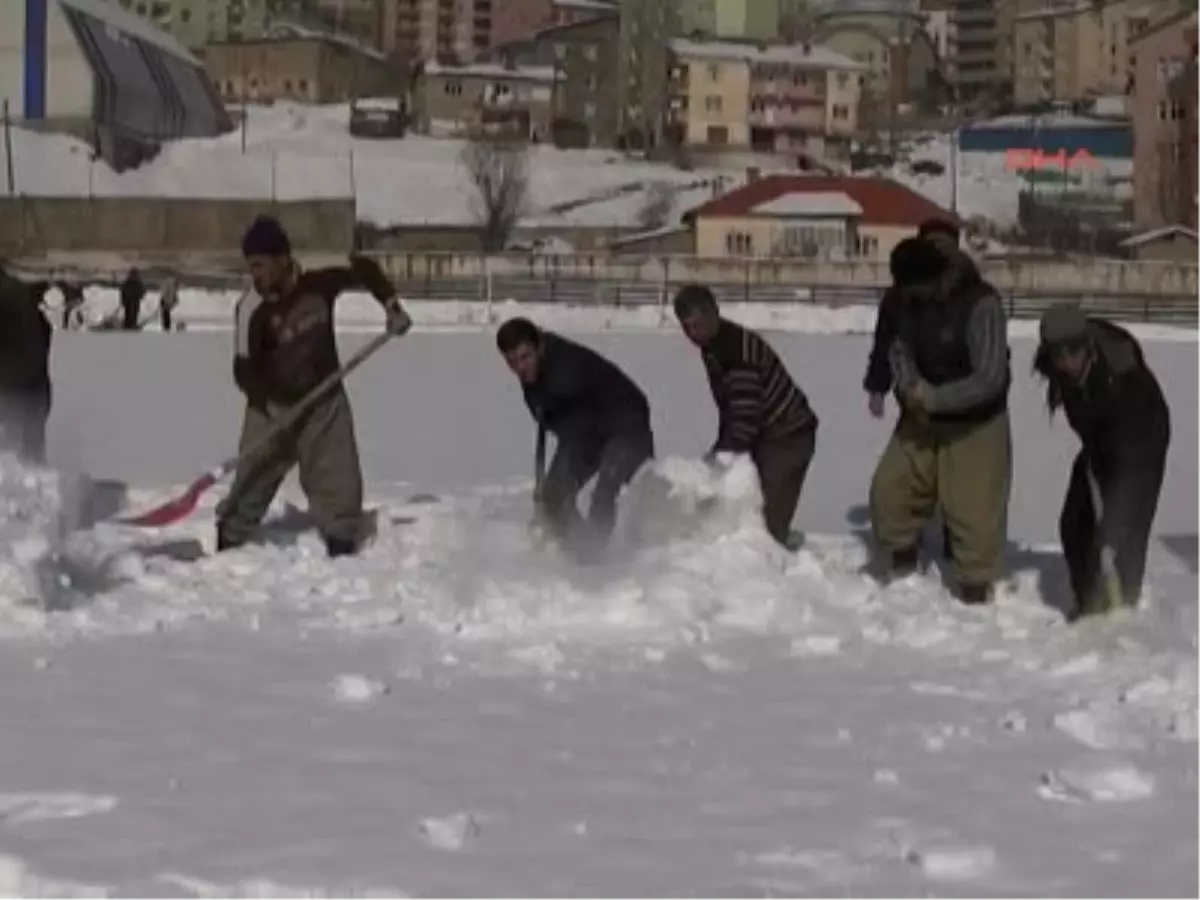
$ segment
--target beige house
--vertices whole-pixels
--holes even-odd
[[[1122,241],[1120,246],[1134,259],[1196,264],[1198,254],[1197,231],[1182,225],[1172,225],[1155,229],[1133,236]]]
[[[323,36],[309,36],[278,39],[211,43],[201,53],[206,70],[222,98],[228,102],[269,102],[287,100],[311,103],[344,102],[361,96],[384,95],[402,90],[404,77],[377,54],[365,51],[349,42]]]
[[[1181,223],[1194,223],[1196,207],[1196,97],[1197,13],[1193,8],[1148,28],[1133,40],[1135,59],[1133,98],[1134,157],[1132,171],[1134,194],[1134,220],[1138,228],[1147,229]]]
[[[553,67],[504,65],[500,63],[480,63],[454,66],[428,62],[416,77],[413,92],[413,127],[421,133],[460,133],[482,126],[501,126],[515,130],[531,140],[541,141],[550,139],[556,86],[563,76]]]
[[[863,66],[826,48],[809,44],[775,45],[677,39],[671,42],[669,131],[679,145],[694,147],[726,147],[783,153],[813,151],[823,153],[826,140],[846,140],[858,130],[857,113]]]
[[[1170,10],[1179,8],[1177,0],[1111,0],[1107,2],[1044,0],[1041,6],[1016,16],[1012,37],[1014,65],[1014,102],[1019,108],[1055,101],[1081,101],[1104,95],[1121,95],[1128,92],[1133,74],[1133,40]]]
[[[696,255],[711,258],[742,257],[886,260],[897,243],[913,235],[921,223],[933,217],[958,223],[957,217],[899,183],[887,179],[844,176],[772,175],[758,178],[687,213],[684,220],[693,227]]]

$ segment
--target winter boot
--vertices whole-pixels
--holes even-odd
[[[991,585],[987,584],[973,584],[965,583],[958,586],[957,593],[959,600],[966,605],[976,606],[988,604],[993,599]]]
[[[890,566],[887,576],[888,580],[900,580],[916,573],[919,568],[919,551],[917,547],[912,547],[901,550],[892,551],[890,555]]]
[[[218,525],[216,532],[216,550],[218,553],[238,548],[242,546],[245,542],[241,540],[235,540],[229,537],[225,531]]]
[[[330,537],[326,537],[325,540],[328,558],[334,558],[356,554],[358,549],[356,542],[342,538]]]

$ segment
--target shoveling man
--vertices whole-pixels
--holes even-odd
[[[760,478],[766,531],[783,547],[789,544],[790,528],[814,452],[819,421],[806,398],[774,351],[761,336],[722,317],[712,290],[699,284],[681,287],[674,300],[674,311],[687,338],[699,348],[719,415],[718,436],[708,456],[724,452],[750,455]]]
[[[521,385],[525,402],[538,425],[539,467],[546,431],[555,436],[557,444],[554,458],[536,497],[540,521],[569,553],[584,561],[593,559],[604,549],[615,525],[617,494],[654,453],[648,400],[640,388],[617,366],[589,348],[539,328],[525,318],[507,320],[497,332],[497,347]],[[592,478],[596,478],[588,518],[583,520],[576,505],[576,496]]]
[[[1076,305],[1057,304],[1047,311],[1040,322],[1040,344],[1033,366],[1047,380],[1047,404],[1052,413],[1061,407],[1082,445],[1074,462],[1060,518],[1060,536],[1077,605],[1071,619],[1107,611],[1119,605],[1136,606],[1142,587],[1150,534],[1161,490],[1171,433],[1170,414],[1164,395],[1134,336],[1104,319],[1087,317]]]
[[[333,312],[335,300],[345,290],[362,286],[384,306],[389,332],[402,336],[412,325],[389,280],[372,260],[352,255],[349,266],[303,271],[292,257],[288,235],[275,219],[260,217],[247,229],[242,247],[254,286],[237,304],[235,327],[234,379],[247,400],[239,449],[244,453],[253,449],[272,426],[272,420],[286,413],[339,367]],[[298,465],[301,485],[331,558],[357,552],[362,526],[363,482],[349,398],[339,383],[264,451],[241,460],[230,492],[218,507],[217,548],[222,551],[245,543],[263,519],[279,487],[293,465]]]

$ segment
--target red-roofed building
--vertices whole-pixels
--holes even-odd
[[[747,184],[686,213],[685,220],[694,230],[696,255],[709,258],[734,256],[886,259],[898,241],[913,235],[918,226],[927,219],[940,218],[962,225],[957,216],[893,180],[874,177],[790,175],[769,175],[750,179]]]

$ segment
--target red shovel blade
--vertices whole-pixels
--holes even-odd
[[[190,485],[185,492],[173,499],[138,516],[116,518],[115,522],[122,524],[143,527],[164,527],[177,523],[190,515],[195,509],[202,495],[216,483],[218,479],[213,473],[206,473]]]

